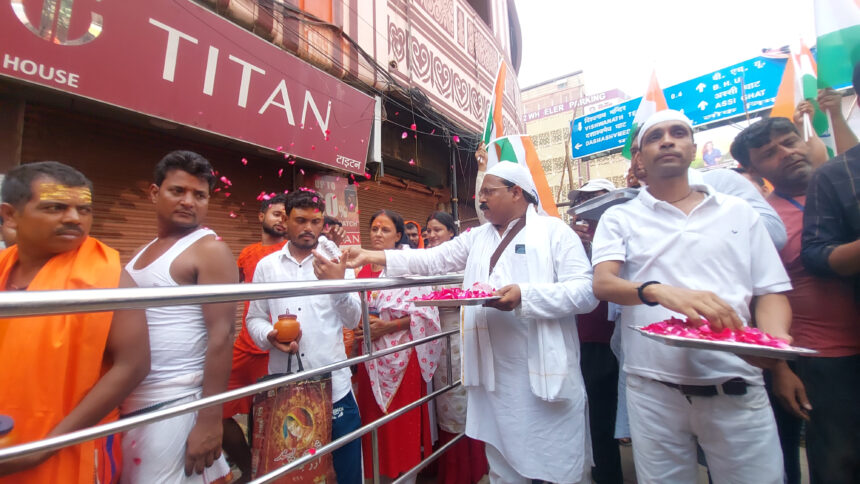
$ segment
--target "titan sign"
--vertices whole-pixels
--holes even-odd
[[[0,5],[0,75],[89,98],[152,116],[309,159],[345,171],[363,174],[373,116],[374,99],[189,0],[106,1],[92,0],[8,0],[5,6]]]

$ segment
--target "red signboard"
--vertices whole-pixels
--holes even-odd
[[[363,173],[372,121],[374,99],[189,0],[70,0],[47,2],[40,0],[0,0],[0,74],[133,110],[145,114],[288,153],[352,173]]]

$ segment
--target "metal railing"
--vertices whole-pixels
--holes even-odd
[[[462,283],[462,275],[416,276],[392,278],[185,286],[158,288],[134,288],[9,292],[0,292],[0,318],[105,311],[122,309],[238,301],[358,292],[361,300],[363,333],[370,334],[367,291],[408,287]],[[448,385],[353,431],[322,447],[254,480],[254,484],[266,483],[300,468],[312,460],[319,458],[371,432],[374,483],[380,483],[377,429],[386,423],[460,385],[460,380],[452,382],[451,353],[451,337],[458,334],[460,330],[451,330],[375,352],[369,338],[365,339],[365,354],[311,370],[276,378],[171,407],[148,412],[116,421],[40,440],[0,449],[0,462],[34,453],[54,450],[221,404],[361,363],[441,338],[446,339],[446,348]],[[404,482],[441,455],[464,436],[460,434],[434,452],[394,482]]]

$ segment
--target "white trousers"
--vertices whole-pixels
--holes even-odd
[[[781,449],[771,405],[764,388],[760,386],[749,386],[744,396],[719,395],[711,397],[686,397],[677,390],[650,379],[627,374],[627,401],[634,458],[638,482],[642,484],[696,484],[698,475],[696,444],[700,445],[704,451],[713,482],[717,484],[782,484],[784,471]]]
[[[531,484],[532,479],[522,476],[511,466],[500,452],[492,445],[485,443],[485,452],[488,460],[489,472],[489,479],[491,484]],[[565,484],[579,484],[590,483],[590,469],[585,471],[586,477],[579,483],[562,483]]]

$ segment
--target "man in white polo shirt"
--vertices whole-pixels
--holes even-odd
[[[783,293],[792,287],[759,215],[741,199],[717,193],[708,185],[689,185],[687,170],[696,153],[691,122],[680,111],[660,111],[647,120],[638,137],[640,161],[648,172],[648,185],[633,201],[609,209],[603,216],[595,234],[592,261],[595,268],[594,289],[598,298],[623,305],[621,320],[627,378],[627,397],[637,476],[643,483],[689,483],[697,480],[696,443],[703,447],[714,482],[782,483],[783,465],[776,427],[759,368],[730,353],[667,346],[644,337],[629,328],[667,319],[671,316],[689,317],[695,324],[706,318],[715,330],[752,325],[750,306],[754,304],[756,325],[769,334],[787,339],[792,311]],[[782,367],[775,360],[757,359],[756,365],[777,369]]]

